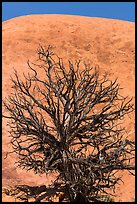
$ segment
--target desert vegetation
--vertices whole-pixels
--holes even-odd
[[[34,187],[37,191],[33,192],[33,196],[36,193],[34,202],[39,202],[46,198],[49,200],[56,195],[59,197],[59,201],[80,202],[102,201],[112,194],[108,190],[114,191],[116,185],[121,179],[117,173],[120,170],[127,170],[134,176],[134,172],[135,142],[128,139],[123,122],[126,116],[134,113],[134,105],[131,98],[125,97],[120,94],[120,85],[115,81],[110,80],[107,73],[100,76],[98,67],[93,67],[89,64],[84,63],[80,61],[73,62],[69,59],[68,66],[64,65],[62,58],[55,54],[50,46],[45,50],[41,45],[38,51],[38,58],[37,63],[28,63],[29,72],[25,74],[23,79],[19,76],[16,70],[12,79],[12,92],[8,97],[3,100],[3,117],[8,120],[7,124],[10,129],[9,133],[11,138],[11,143],[13,150],[11,153],[15,152],[18,156],[17,166],[29,170],[33,169],[35,173],[41,174],[55,172],[57,173],[57,178],[50,186]],[[32,195],[31,191],[33,187],[25,186],[15,186],[20,191],[25,192],[25,199],[29,199]]]

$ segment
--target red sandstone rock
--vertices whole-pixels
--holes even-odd
[[[125,21],[108,19],[66,15],[29,15],[27,16],[19,17],[6,21],[2,23],[2,98],[10,94],[11,88],[10,77],[13,73],[13,67],[18,71],[21,76],[23,72],[28,72],[27,63],[28,59],[34,62],[37,58],[36,51],[40,44],[45,47],[52,45],[55,53],[56,53],[66,61],[70,58],[74,60],[79,59],[89,62],[94,66],[98,64],[100,68],[100,72],[108,71],[112,80],[118,77],[118,81],[121,87],[123,87],[122,94],[127,95],[130,97],[135,96],[135,64],[134,60],[135,54],[135,23]],[[3,136],[2,139],[2,152],[3,156],[2,171],[3,169],[2,178],[3,186],[19,184],[38,185],[50,183],[51,179],[55,179],[53,175],[48,177],[45,175],[40,176],[36,175],[32,172],[26,172],[25,170],[17,169],[14,163],[17,159],[17,156],[13,154],[4,159],[6,153],[11,149],[9,141],[8,130],[5,119],[3,120],[2,129]],[[135,193],[134,177],[130,176],[128,172],[122,172],[124,184],[120,183],[120,186],[117,187],[115,200],[128,201],[133,201]],[[134,115],[131,119],[127,118],[124,122],[130,139],[134,139]]]

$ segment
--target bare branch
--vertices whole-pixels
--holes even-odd
[[[127,138],[123,122],[126,116],[134,112],[134,105],[130,99],[121,95],[120,90],[120,86],[117,82],[117,78],[114,82],[109,79],[107,74],[100,76],[98,67],[94,68],[84,63],[84,67],[81,72],[81,62],[77,61],[74,65],[69,59],[67,70],[65,67],[62,59],[51,51],[51,45],[45,50],[41,45],[38,51],[38,64],[27,62],[28,67],[30,72],[27,75],[23,73],[24,80],[19,77],[17,71],[14,71],[14,77],[11,79],[13,84],[12,88],[12,92],[3,102],[4,110],[3,117],[8,119],[8,125],[10,129],[9,133],[11,138],[11,142],[14,152],[18,154],[19,158],[17,162],[18,166],[22,168],[31,169],[40,174],[54,171],[58,172],[58,180],[49,188],[44,189],[45,193],[37,197],[35,202],[40,201],[58,192],[62,192],[60,200],[76,201],[80,200],[89,201],[98,201],[107,195],[107,189],[111,187],[114,191],[116,184],[122,179],[116,174],[118,170],[127,170],[134,176],[135,143]]]

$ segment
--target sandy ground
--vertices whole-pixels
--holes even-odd
[[[62,57],[66,64],[68,59],[77,60],[75,59],[80,59],[90,63],[94,66],[99,65],[101,74],[108,70],[111,80],[118,77],[118,81],[121,87],[123,87],[122,94],[130,97],[135,96],[135,24],[130,22],[117,20],[108,19],[66,15],[29,15],[27,16],[19,17],[6,21],[2,23],[2,98],[4,99],[11,91],[11,87],[10,76],[13,75],[13,67],[17,70],[21,76],[23,72],[28,72],[27,63],[28,59],[34,62],[37,58],[36,52],[40,44],[45,47],[52,45],[55,53]],[[6,120],[3,120],[2,127],[2,131],[3,135],[2,140],[2,183],[3,187],[10,185],[22,184],[35,185],[49,184],[53,178],[54,179],[55,175],[48,176],[44,175],[40,176],[30,172],[16,168],[14,163],[17,159],[17,156],[13,154],[9,155],[7,159],[4,159],[5,156],[11,149],[7,126],[6,125]],[[116,190],[116,196],[115,200],[126,201],[133,201],[135,196],[135,179],[126,172],[122,172],[124,184],[120,183]],[[134,115],[130,118],[127,118],[124,122],[130,139],[134,139]],[[9,201],[13,198],[3,196],[3,201]]]

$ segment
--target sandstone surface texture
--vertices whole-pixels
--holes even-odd
[[[39,48],[39,44],[46,48],[48,45],[52,45],[54,52],[64,59],[66,64],[68,59],[72,59],[74,61],[78,59],[83,60],[90,63],[94,66],[99,65],[100,72],[103,74],[105,71],[109,72],[109,77],[113,80],[118,77],[118,82],[122,88],[122,94],[131,97],[135,97],[135,24],[132,22],[101,18],[95,18],[79,16],[63,15],[58,15],[54,14],[50,15],[44,14],[46,15],[30,15],[13,18],[2,23],[2,97],[3,99],[11,93],[11,85],[10,78],[13,74],[13,68],[15,68],[22,77],[23,72],[28,73],[27,61],[28,59],[34,63],[38,57],[37,54],[37,49]],[[15,161],[17,161],[17,155],[13,154],[9,155],[6,160],[4,158],[7,152],[11,151],[10,140],[7,127],[6,125],[7,121],[3,119],[2,124],[2,186],[5,187],[9,185],[13,186],[17,184],[38,185],[48,185],[55,177],[55,175],[45,175],[39,176],[30,171],[30,172],[16,168]],[[121,183],[116,189],[116,201],[133,201],[135,194],[135,179],[128,172],[122,171],[123,179],[124,183]],[[130,139],[134,140],[134,116],[133,116],[123,121]],[[3,201],[7,201],[8,198],[3,197]],[[13,201],[11,197],[8,201]]]

